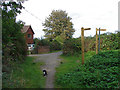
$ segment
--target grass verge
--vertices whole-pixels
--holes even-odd
[[[40,71],[40,66],[44,64],[43,62],[39,62],[35,63],[35,61],[34,63],[35,57],[27,57],[23,64],[16,63],[16,65],[14,65],[14,69],[9,73],[5,73],[4,71],[3,76],[3,88],[44,88],[45,86],[45,78],[43,78],[42,73],[41,69]]]
[[[80,66],[82,61],[81,58],[82,58],[81,54],[78,56],[66,56],[62,55],[59,57],[63,60],[61,62],[63,63],[59,65],[60,66],[56,68],[56,72],[55,77],[56,80],[55,81],[58,79],[58,78],[67,73],[69,73],[69,72],[74,70],[75,68]],[[94,51],[90,51],[90,52],[85,53],[85,62],[94,55],[95,55],[95,52]],[[61,86],[60,86],[55,82],[55,89],[56,88],[61,88]]]

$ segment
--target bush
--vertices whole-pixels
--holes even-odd
[[[42,46],[49,46],[50,44],[50,42],[49,41],[45,39],[41,39],[40,41],[39,39],[39,43],[38,41],[37,45]]]
[[[119,35],[120,33],[114,34],[113,33],[109,35],[102,34],[104,35],[101,35],[102,42],[101,45],[101,49],[104,50],[114,50],[119,49],[119,45],[118,47],[119,43],[118,44],[119,40],[118,42],[119,38]]]
[[[55,41],[50,42],[50,51],[52,51],[61,50],[62,48],[62,46],[58,41],[54,40]]]
[[[63,54],[66,55],[71,55],[78,54],[79,53],[80,55],[81,51],[81,41],[79,37],[79,39],[75,38],[71,38],[73,39],[66,39],[63,45]]]
[[[118,60],[119,60],[118,53],[117,51],[109,51],[107,52],[101,52],[97,55],[94,56],[87,61],[86,60],[85,64],[78,67],[75,67],[77,68],[73,71],[70,71],[70,72],[63,75],[59,76],[59,78],[57,78],[57,84],[63,87],[72,88],[120,88],[119,83],[120,83],[118,77],[120,75],[119,72],[119,68],[118,66],[120,63]]]

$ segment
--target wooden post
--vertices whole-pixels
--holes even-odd
[[[98,29],[96,27],[96,54],[98,54],[98,37],[97,33]]]
[[[90,30],[92,28],[83,28],[82,26],[81,31],[81,37],[82,49],[82,64],[84,64],[84,30]]]
[[[99,29],[101,28],[97,29],[96,27],[96,53],[97,55],[99,50],[100,52],[100,31],[106,31],[106,29]],[[98,38],[97,31],[99,31],[99,45],[98,43]],[[99,49],[98,47],[99,46]]]
[[[81,31],[81,38],[82,50],[82,64],[84,64],[84,28],[82,26]]]

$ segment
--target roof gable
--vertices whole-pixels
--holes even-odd
[[[26,33],[29,29],[30,27],[34,35],[34,32],[31,26],[32,25],[26,25],[24,26],[23,27],[21,30],[22,33]]]

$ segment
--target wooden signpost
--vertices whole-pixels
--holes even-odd
[[[84,64],[84,30],[91,30],[91,28],[83,28],[82,26],[81,31],[81,37],[82,49],[82,64]]]
[[[98,51],[100,51],[100,31],[106,31],[106,29],[99,29],[101,28],[97,29],[96,27],[96,54],[98,54]],[[97,31],[99,31],[99,45],[98,45],[98,38]],[[99,46],[99,48],[98,50],[98,46]]]

